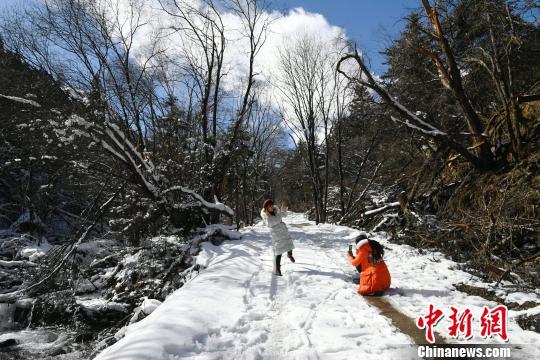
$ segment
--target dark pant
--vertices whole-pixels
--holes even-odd
[[[276,255],[275,260],[276,267],[276,271],[280,271],[281,259],[282,255],[280,254],[281,255]],[[291,250],[287,252],[288,256],[292,256],[292,250]]]

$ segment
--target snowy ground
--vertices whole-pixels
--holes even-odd
[[[379,359],[407,358],[403,349],[414,349],[412,339],[395,328],[389,319],[354,291],[355,285],[351,283],[352,268],[347,263],[345,255],[348,245],[359,232],[346,227],[324,224],[317,226],[300,214],[293,214],[286,218],[296,246],[295,255],[297,262],[293,264],[284,256],[281,279],[272,275],[271,242],[267,228],[261,225],[242,229],[242,240],[224,242],[220,247],[205,243],[197,261],[208,268],[174,293],[147,318],[127,328],[125,337],[99,355],[97,359],[115,359],[342,359],[362,358]],[[378,238],[388,249],[385,259],[392,274],[392,288],[385,297],[393,306],[414,319],[426,313],[430,302],[448,314],[450,305],[463,309],[467,306],[475,315],[481,313],[482,306],[494,307],[496,304],[476,296],[469,296],[454,289],[453,284],[461,282],[477,286],[487,286],[469,274],[455,269],[456,264],[435,253],[420,254],[414,248],[387,243],[381,233]],[[509,338],[511,344],[521,344],[530,358],[538,358],[535,352],[540,345],[540,333],[522,330],[513,319],[518,313],[509,312]],[[540,301],[538,294],[514,294],[515,298],[521,301],[529,299]],[[447,334],[448,324],[444,318],[435,329],[443,335]],[[469,343],[497,343],[496,339],[482,339],[476,335]],[[447,339],[449,343],[463,340]],[[540,311],[538,307],[527,312]]]

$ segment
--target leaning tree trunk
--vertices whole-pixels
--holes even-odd
[[[446,66],[442,61],[438,54],[429,50],[419,49],[419,53],[431,57],[434,61],[441,76],[441,80],[444,86],[451,90],[461,109],[464,115],[469,129],[477,143],[472,145],[478,150],[479,165],[483,168],[488,169],[492,167],[494,163],[493,155],[491,151],[491,145],[484,135],[484,127],[482,121],[474,109],[464,89],[460,71],[449,43],[442,29],[438,16],[437,11],[431,7],[429,0],[422,0],[427,15],[432,25],[434,31],[434,35],[445,60]]]

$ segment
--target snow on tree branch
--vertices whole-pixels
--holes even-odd
[[[38,265],[34,263],[27,261],[18,261],[16,260],[12,261],[8,261],[0,260],[0,267],[8,268],[21,267],[34,267]]]
[[[416,130],[419,130],[426,134],[434,136],[448,136],[445,132],[439,129],[423,120],[402,104],[393,96],[389,93],[387,89],[378,82],[369,71],[358,53],[354,51],[354,53],[346,55],[339,60],[337,67],[337,72],[343,75],[348,79],[356,82],[373,90],[395,109],[401,114],[411,121],[404,122],[402,123]],[[353,78],[344,72],[341,68],[341,64],[348,59],[355,59],[361,70],[360,76]],[[414,121],[416,125],[412,124]]]
[[[441,144],[450,148],[458,153],[471,163],[478,167],[482,167],[482,161],[468,149],[446,133],[433,125],[423,120],[412,111],[398,101],[395,97],[390,94],[388,90],[375,79],[368,69],[359,53],[355,51],[342,57],[337,64],[336,71],[352,82],[354,82],[371,89],[377,93],[382,99],[386,103],[390,106],[406,119],[405,121],[392,117],[393,121],[402,123],[408,127],[434,139]],[[355,60],[360,69],[360,73],[355,76],[348,75],[341,67],[343,63],[350,59]]]
[[[24,104],[27,104],[36,107],[41,107],[41,105],[35,101],[19,97],[13,96],[9,96],[1,94],[0,93],[0,97],[16,102]]]
[[[65,123],[66,126],[71,127],[76,126],[80,128],[73,131],[75,135],[91,137],[95,142],[100,144],[105,150],[115,158],[120,161],[136,176],[139,184],[154,201],[163,202],[168,203],[164,195],[169,192],[174,191],[180,191],[196,199],[203,207],[221,212],[230,216],[234,216],[234,211],[230,208],[216,199],[212,202],[206,200],[194,191],[181,186],[174,186],[164,191],[160,190],[164,187],[163,179],[158,170],[151,160],[142,153],[128,138],[123,130],[117,125],[107,120],[102,124],[93,123],[89,122],[77,115],[72,115]]]
[[[412,129],[417,130],[425,134],[426,135],[433,136],[431,137],[438,135],[447,135],[444,133],[442,133],[437,130],[427,130],[413,124],[408,120],[401,120],[394,116],[391,116],[392,121],[403,124]]]
[[[201,203],[201,204],[207,208],[214,209],[232,216],[234,215],[234,211],[223,203],[219,202],[217,198],[215,198],[213,203],[206,201],[203,197],[192,190],[186,188],[181,186],[174,186],[164,191],[163,194],[174,191],[180,191],[191,196]]]
[[[393,203],[386,204],[383,206],[379,208],[370,210],[363,213],[362,216],[367,216],[376,214],[384,211],[391,208],[399,207],[401,203],[397,202],[391,202]]]

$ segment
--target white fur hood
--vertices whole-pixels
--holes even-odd
[[[369,239],[364,239],[360,241],[356,244],[356,248],[359,249],[363,246],[369,243]]]

